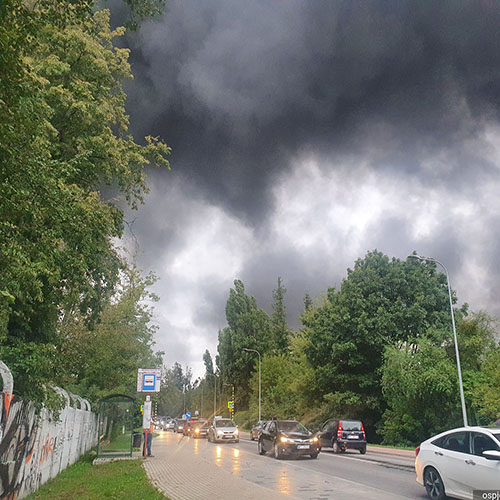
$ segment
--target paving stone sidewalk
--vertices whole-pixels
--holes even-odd
[[[171,500],[209,500],[213,499],[222,500],[283,500],[283,495],[279,493],[236,476],[201,457],[194,455],[187,438],[177,441],[180,437],[165,432],[153,440],[152,450],[155,457],[145,459],[144,466],[150,483]],[[295,497],[287,496],[291,500]]]

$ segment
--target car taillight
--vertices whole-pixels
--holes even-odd
[[[415,456],[418,456],[420,450],[420,446],[417,446],[416,450],[415,448]]]
[[[342,432],[341,434],[342,428],[341,422],[339,422],[338,427],[337,437],[340,438],[342,438]]]
[[[367,441],[366,440],[366,436],[363,425],[361,422],[361,430],[363,433],[363,440]]]

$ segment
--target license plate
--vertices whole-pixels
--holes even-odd
[[[304,444],[302,445],[297,445],[297,449],[309,449],[309,445]]]
[[[357,435],[348,435],[348,439],[359,439],[359,436]]]

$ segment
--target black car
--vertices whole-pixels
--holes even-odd
[[[359,450],[361,454],[365,454],[367,445],[365,432],[362,422],[358,420],[329,419],[322,425],[321,429],[316,435],[319,440],[320,447],[331,447],[335,453],[345,452],[348,449],[355,449]]]
[[[257,440],[259,440],[258,439],[263,428],[267,421],[259,421],[251,428],[250,437],[252,441]]]
[[[258,450],[260,455],[264,455],[268,451],[272,451],[275,458],[280,459],[286,455],[296,456],[301,455],[308,455],[312,458],[317,458],[320,450],[319,442],[317,437],[313,436],[311,432],[296,420],[270,420],[264,426],[260,434],[258,441]]]

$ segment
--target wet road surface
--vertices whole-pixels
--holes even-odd
[[[243,437],[239,443],[210,443],[204,439],[193,439],[170,433],[162,432],[161,441],[167,441],[169,446],[181,446],[187,451],[193,453],[193,466],[197,459],[210,462],[219,468],[248,481],[292,497],[308,500],[325,499],[348,500],[365,499],[382,500],[423,499],[427,498],[424,489],[415,482],[415,473],[413,469],[413,459],[367,452],[364,456],[353,450],[337,455],[328,450],[322,451],[317,459],[299,458],[276,460],[268,454],[261,456],[257,454],[257,444]]]

